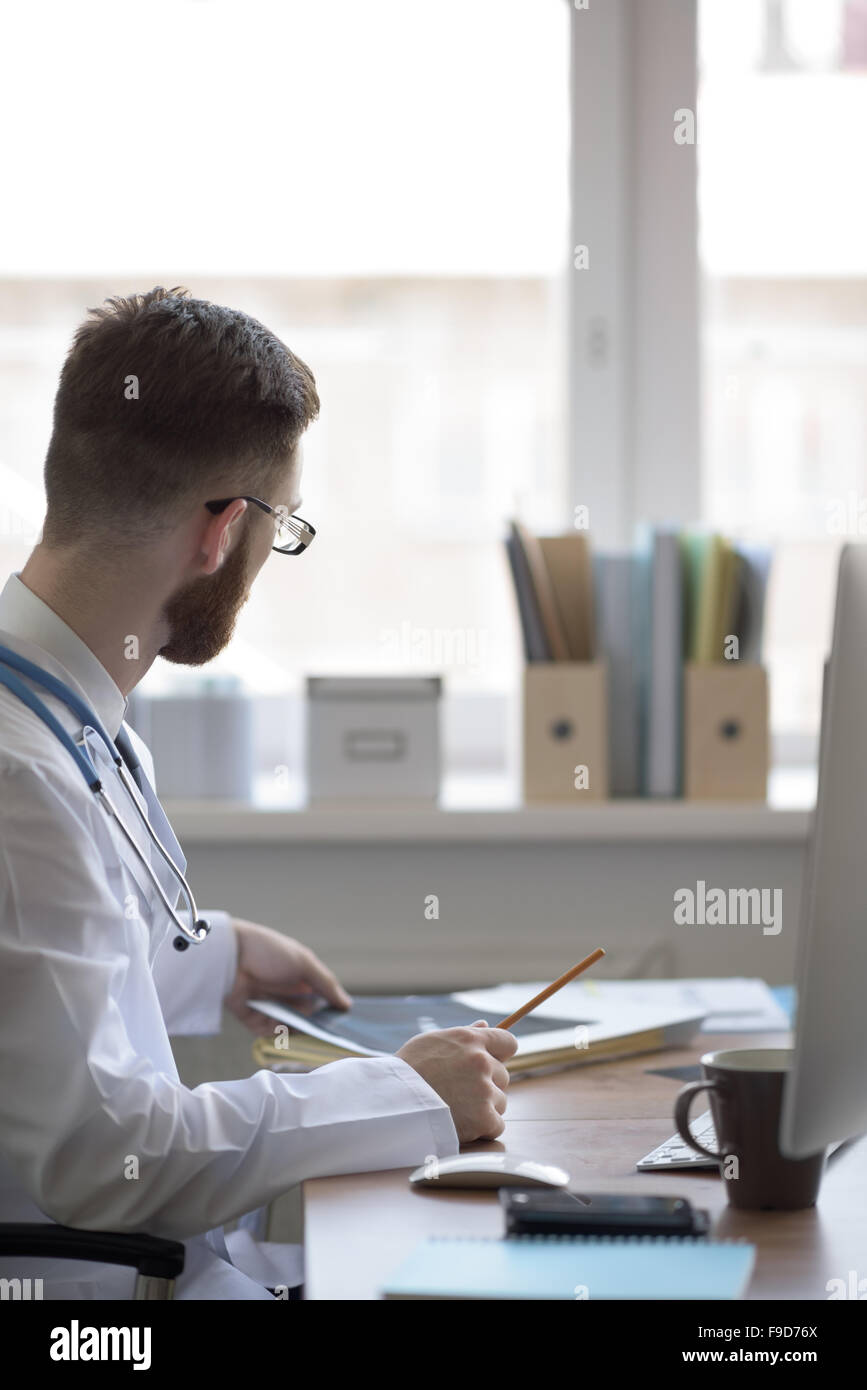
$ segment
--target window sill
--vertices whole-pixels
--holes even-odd
[[[404,803],[346,803],[309,807],[299,798],[292,804],[277,805],[176,801],[165,806],[182,844],[320,842],[446,842],[477,843],[722,841],[733,842],[803,842],[808,834],[812,805],[808,797],[809,777],[778,773],[771,781],[771,804],[744,803],[626,800],[576,804],[521,805],[513,788],[501,778],[449,778],[439,805],[408,805]]]

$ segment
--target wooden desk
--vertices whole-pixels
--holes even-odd
[[[756,1267],[746,1296],[755,1299],[826,1299],[829,1278],[867,1277],[867,1137],[842,1148],[829,1161],[816,1208],[791,1213],[741,1213],[728,1208],[721,1178],[710,1170],[638,1173],[635,1162],[675,1132],[672,1105],[683,1081],[651,1074],[656,1069],[695,1065],[701,1053],[729,1046],[785,1046],[789,1040],[780,1035],[701,1035],[690,1048],[583,1066],[550,1076],[512,1080],[505,1133],[494,1143],[468,1146],[470,1150],[499,1149],[565,1167],[572,1175],[573,1189],[687,1196],[695,1205],[711,1210],[714,1236],[749,1239],[758,1247]],[[306,1262],[305,1292],[308,1299],[375,1299],[384,1280],[419,1241],[430,1235],[500,1235],[503,1219],[495,1192],[410,1190],[407,1181],[408,1169],[307,1181],[303,1188]],[[701,1095],[692,1103],[694,1117],[709,1106]]]

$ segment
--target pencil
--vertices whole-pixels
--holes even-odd
[[[494,1026],[501,1029],[508,1029],[515,1023],[535,1009],[538,1005],[555,993],[566,984],[589,968],[605,955],[604,948],[598,947],[583,960],[566,972],[513,1013]]]

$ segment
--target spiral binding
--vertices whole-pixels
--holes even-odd
[[[713,1239],[709,1240],[690,1236],[655,1234],[628,1234],[608,1235],[552,1233],[516,1233],[503,1236],[446,1235],[433,1235],[426,1238],[432,1242],[448,1242],[459,1241],[463,1243],[498,1244],[514,1242],[545,1243],[551,1242],[571,1244],[607,1244],[621,1245],[650,1244],[681,1245],[693,1248],[697,1245],[707,1248],[723,1245],[747,1245],[751,1242],[745,1237]]]

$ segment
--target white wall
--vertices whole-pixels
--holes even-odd
[[[759,975],[774,985],[793,981],[803,840],[792,839],[780,842],[582,843],[349,843],[225,844],[185,843],[191,881],[200,906],[221,907],[284,930],[311,945],[340,975],[351,990],[436,990],[509,980],[554,978],[598,944],[610,954],[597,974],[674,976]],[[673,894],[678,887],[694,886],[699,878],[709,886],[782,889],[783,925],[779,936],[765,935],[760,926],[692,927],[673,925]],[[424,916],[425,898],[432,893],[440,898],[440,918],[430,922]]]

